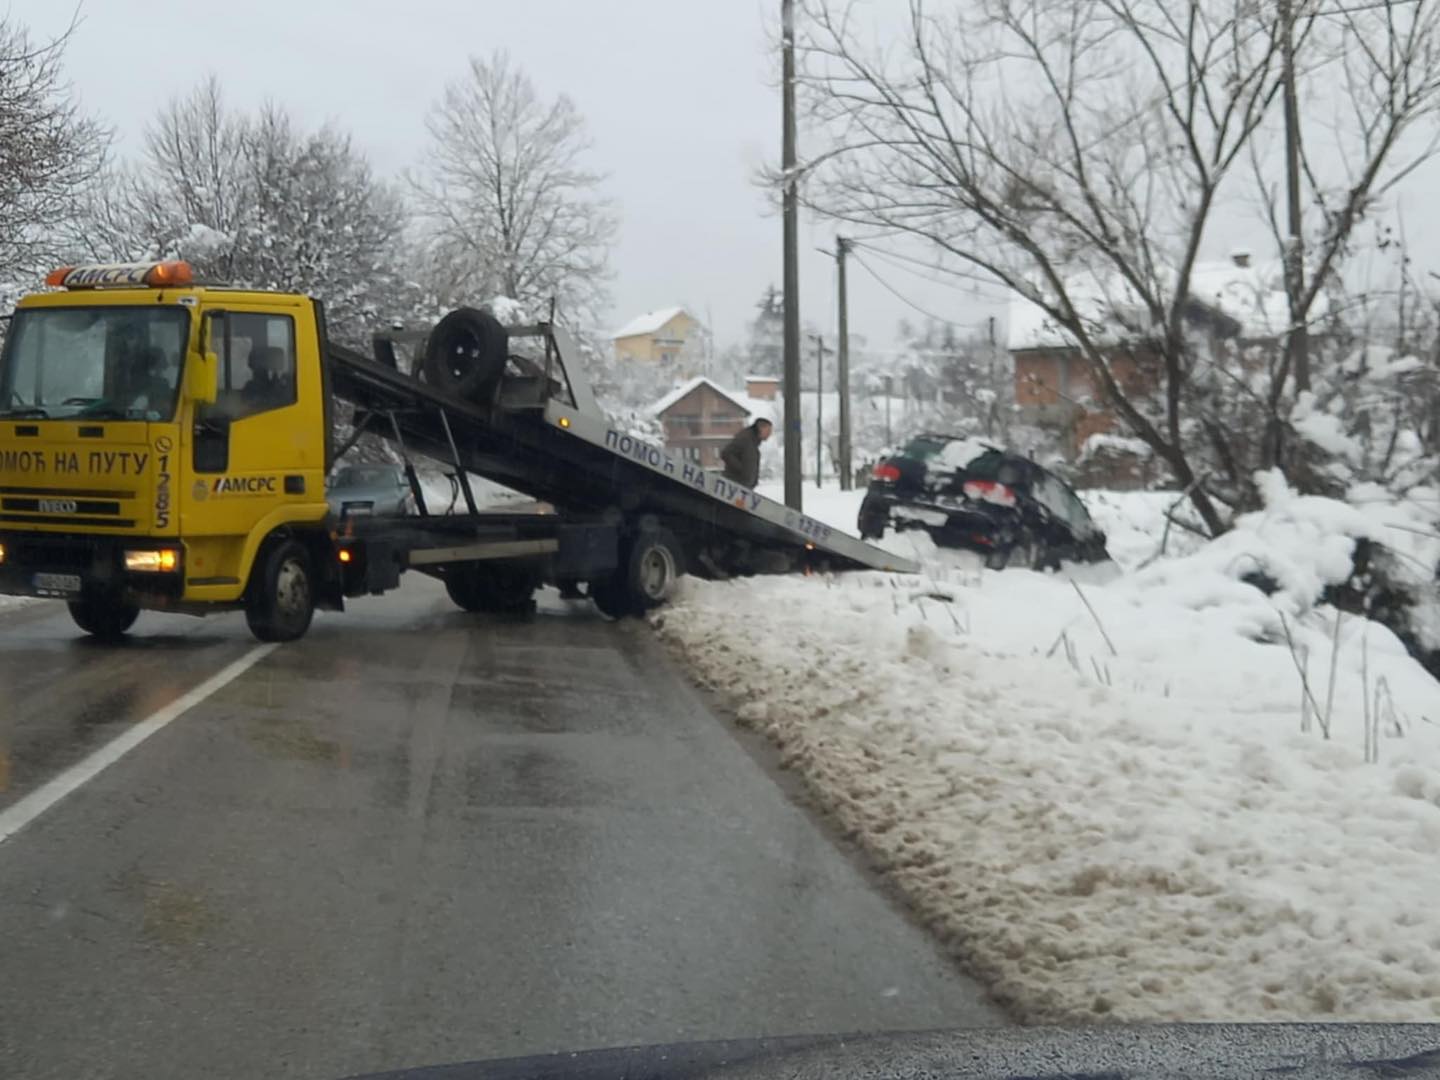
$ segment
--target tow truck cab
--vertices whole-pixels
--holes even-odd
[[[277,547],[328,567],[325,488],[331,429],[322,358],[325,354],[323,313],[318,303],[306,296],[198,286],[185,263],[68,267],[46,278],[57,290],[28,296],[17,304],[0,356],[0,593],[66,598],[81,628],[104,635],[124,632],[140,608],[199,612],[256,601],[249,585],[258,572],[284,576],[284,568],[263,565]],[[279,636],[288,636],[281,611],[253,612]],[[314,601],[340,604],[339,589],[325,589],[322,574]]]

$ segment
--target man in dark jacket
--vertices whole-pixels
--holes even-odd
[[[760,444],[769,438],[774,428],[770,420],[761,418],[739,431],[723,449],[720,456],[724,466],[724,476],[733,482],[753,489],[758,483],[761,457]]]

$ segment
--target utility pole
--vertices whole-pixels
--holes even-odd
[[[853,486],[853,472],[851,434],[848,319],[847,300],[846,258],[850,242],[845,238],[836,236],[836,251],[838,291],[838,320],[837,387],[839,398],[839,469],[841,490],[851,490]]]
[[[1290,299],[1291,326],[1286,342],[1297,393],[1310,389],[1310,368],[1308,348],[1308,331],[1298,309],[1304,290],[1305,271],[1300,182],[1300,132],[1295,73],[1294,18],[1294,0],[1279,0],[1278,14],[1282,24],[1282,61],[1283,107],[1286,160],[1288,242],[1284,255],[1287,289]]]
[[[821,486],[823,465],[822,454],[824,444],[823,425],[823,358],[826,351],[822,335],[812,335],[816,348],[817,377],[816,394],[816,485],[817,489]]]
[[[886,434],[885,441],[887,450],[892,446],[891,416],[891,402],[893,377],[887,374],[884,378],[885,408],[885,428]]]
[[[782,144],[783,198],[783,309],[784,495],[787,508],[802,510],[803,490],[800,384],[800,322],[799,313],[796,138],[794,82],[794,0],[782,0],[782,43],[783,121]]]
[[[989,361],[987,376],[988,389],[993,393],[997,380],[997,372],[999,357],[996,330],[996,318],[992,315],[988,320]],[[992,397],[986,416],[986,437],[994,437],[994,424],[998,408],[998,397]]]

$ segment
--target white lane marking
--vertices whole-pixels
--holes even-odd
[[[93,778],[151,736],[240,676],[279,646],[273,643],[256,646],[243,656],[161,709],[129,728],[122,734],[18,801],[0,813],[0,844],[4,842],[55,804]]]

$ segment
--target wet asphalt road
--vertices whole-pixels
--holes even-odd
[[[638,1043],[799,1033],[964,1026],[1001,1019],[837,848],[674,671],[643,625],[609,623],[549,596],[535,620],[498,623],[458,612],[423,578],[395,594],[319,620],[305,641],[278,649],[0,844],[0,1077],[335,1077],[402,1066]],[[202,621],[144,614],[129,645],[103,648],[79,636],[61,607],[47,604],[0,614],[0,811],[255,647],[237,615]]]

